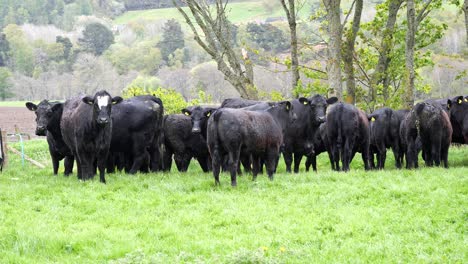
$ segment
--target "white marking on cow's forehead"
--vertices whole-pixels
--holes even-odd
[[[104,96],[97,96],[97,103],[100,110],[103,107],[107,106],[110,98],[110,97],[106,95]]]

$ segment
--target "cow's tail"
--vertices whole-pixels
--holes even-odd
[[[342,137],[342,125],[344,120],[340,120],[342,119],[343,111],[343,105],[339,105],[341,106],[337,109],[337,114],[339,118],[334,120],[338,120],[337,124],[337,136],[336,143],[339,153],[341,153],[342,146],[343,142]]]
[[[222,111],[215,111],[215,112],[213,116],[213,120],[215,124],[215,128],[213,130],[213,142],[216,142],[216,144],[219,144],[219,131],[218,133],[219,125],[219,121],[222,114]]]

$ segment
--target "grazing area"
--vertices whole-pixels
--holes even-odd
[[[46,169],[39,169],[27,163],[22,165],[20,157],[10,153],[8,165],[0,175],[0,263],[7,263],[207,263],[306,263],[329,262],[416,262],[461,263],[467,261],[466,231],[468,227],[468,146],[452,146],[449,151],[449,169],[421,167],[417,170],[396,170],[392,154],[388,153],[386,171],[364,171],[360,155],[355,157],[348,173],[331,171],[326,152],[317,158],[318,172],[303,172],[303,165],[299,174],[286,174],[282,158],[274,182],[259,174],[256,182],[251,181],[252,175],[244,175],[238,178],[238,188],[231,188],[229,173],[221,173],[220,186],[214,186],[212,173],[203,173],[196,162],[192,162],[186,173],[180,173],[173,167],[171,172],[128,175],[118,173],[106,175],[107,185],[99,183],[97,175],[92,181],[81,182],[77,180],[75,170],[72,176],[64,177],[62,165],[58,176],[53,176],[45,139],[26,141],[25,154],[48,165]],[[11,144],[19,150],[19,145]]]

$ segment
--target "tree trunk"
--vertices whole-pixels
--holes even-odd
[[[415,35],[416,31],[415,10],[415,5],[414,0],[407,0],[407,25],[408,27],[406,37],[406,68],[405,79],[406,89],[405,100],[404,105],[406,109],[411,109],[414,104],[415,75],[414,66],[414,57]]]
[[[363,0],[356,0],[356,4],[354,12],[354,16],[351,29],[346,35],[346,39],[344,44],[343,57],[345,76],[347,92],[346,102],[355,105],[355,82],[354,67],[353,63],[354,61],[353,57],[354,53],[355,41],[360,27],[360,23],[363,6]]]
[[[382,38],[381,43],[378,62],[374,73],[371,78],[371,87],[369,90],[369,97],[371,101],[375,101],[376,95],[376,89],[379,84],[383,84],[383,93],[384,101],[388,100],[389,96],[389,81],[387,69],[391,60],[389,56],[393,46],[393,36],[398,12],[404,0],[395,0],[390,2],[388,10],[388,17],[385,29],[384,29]]]
[[[182,15],[194,34],[194,40],[217,62],[218,70],[223,73],[225,78],[239,93],[241,97],[248,99],[258,99],[258,93],[254,86],[253,77],[253,64],[245,53],[242,61],[240,55],[236,53],[232,45],[233,41],[231,40],[232,34],[230,34],[230,25],[226,15],[227,1],[219,0],[214,1],[214,5],[209,5],[207,1],[187,0],[183,1],[192,15],[190,16],[180,6],[175,0],[172,1],[174,5]],[[194,27],[196,23],[199,27]]]
[[[466,45],[468,50],[468,0],[465,0],[464,3],[463,7],[463,11],[465,16],[465,21],[466,37]]]
[[[297,32],[296,25],[297,27],[296,18],[295,0],[288,0],[289,7],[286,5],[285,0],[280,0],[287,17],[290,30],[291,54],[291,58],[292,80],[292,89],[294,89],[298,84],[300,78],[298,64],[299,66],[298,55],[298,49]]]
[[[323,0],[327,13],[328,25],[328,29],[330,37],[328,44],[328,54],[327,71],[328,75],[329,89],[328,96],[337,96],[340,100],[342,97],[341,62],[341,43],[342,31],[340,13],[340,0]]]

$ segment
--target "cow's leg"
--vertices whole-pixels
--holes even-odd
[[[417,168],[417,161],[418,157],[417,153],[416,144],[412,138],[411,140],[409,140],[407,147],[407,167],[408,169]]]
[[[284,161],[286,166],[286,172],[291,173],[291,166],[293,158],[292,153],[288,151],[284,151],[283,154]]]
[[[94,161],[95,157],[94,157],[93,153],[87,152],[82,152],[80,156],[81,170],[82,180],[84,180],[85,181],[94,177],[95,168]]]
[[[379,163],[379,169],[384,169],[386,158],[386,148],[384,144],[381,144],[379,147],[380,156]]]
[[[308,172],[309,172],[311,164],[312,164],[312,161],[311,156],[314,154],[309,154],[311,155],[306,155],[305,169],[307,173]]]
[[[134,174],[138,172],[145,162],[146,158],[147,160],[147,155],[146,151],[145,146],[141,146],[140,144],[136,144],[133,149],[133,154],[132,152],[133,160],[133,161],[130,169],[128,173],[130,174]]]
[[[163,164],[162,169],[164,172],[172,170],[171,169],[172,163],[172,159],[173,153],[172,149],[166,147],[166,149],[163,155]]]
[[[260,170],[260,157],[257,155],[252,155],[252,169],[253,181],[255,181]]]
[[[229,162],[228,162],[230,170],[231,180],[231,186],[235,187],[236,186],[237,186],[236,176],[238,164],[239,164],[240,150],[240,145],[236,150],[235,148],[229,152]]]
[[[57,175],[58,174],[59,164],[59,157],[56,156],[58,155],[52,154],[51,154],[52,163],[53,167],[53,171],[54,175]]]
[[[313,169],[314,172],[317,172],[317,168],[316,157],[318,157],[314,154],[311,154],[310,156],[311,162]]]
[[[401,169],[402,166],[401,161],[400,153],[400,149],[399,145],[397,141],[394,141],[392,145],[392,151],[394,156],[395,162],[395,164],[396,168]]]
[[[188,167],[190,163],[191,156],[189,154],[185,153],[181,154],[175,154],[174,157],[175,162],[179,172],[186,172]]]
[[[427,142],[425,145],[423,142],[422,146],[422,150],[423,158],[425,162],[426,166],[433,166],[432,149],[432,143],[431,141],[428,145]]]
[[[108,155],[106,167],[107,169],[107,173],[114,173],[115,171],[115,162],[117,154],[118,153],[112,152],[111,151]]]
[[[208,159],[208,158],[204,156],[201,156],[197,158],[197,160],[200,166],[204,173],[209,172]]]
[[[67,176],[71,174],[73,170],[74,158],[75,157],[68,155],[70,156],[65,156],[64,163],[64,169],[65,167],[64,175]]]
[[[223,156],[222,157],[221,153],[219,149],[219,146],[215,145],[210,147],[210,151],[212,160],[212,165],[213,175],[215,179],[215,185],[219,185],[220,184],[219,180],[219,176],[221,168]]]
[[[296,153],[298,152],[294,153],[294,173],[298,173],[303,154],[301,153]]]
[[[435,166],[440,166],[441,154],[441,136],[434,136],[431,143],[431,162],[432,160],[435,164]]]
[[[240,159],[240,163],[242,163],[244,170],[245,173],[250,173],[252,171],[251,164],[251,155],[241,155]],[[242,173],[240,169],[240,166],[238,166],[238,172]]]
[[[274,176],[273,177],[274,174],[278,152],[276,148],[272,147],[268,149],[267,148],[267,152],[265,156],[265,165],[268,176],[270,180],[273,180]]]
[[[106,153],[102,153],[98,155],[100,157],[97,161],[97,165],[99,172],[100,182],[105,184],[106,183],[105,176],[105,171],[107,159],[107,155]]]
[[[349,171],[349,162],[352,150],[352,147],[350,146],[350,142],[348,138],[345,138],[344,143],[341,150],[341,156],[342,168],[344,172]]]
[[[449,145],[451,144],[447,144],[441,147],[441,159],[443,163],[443,166],[446,168],[448,168],[448,155]]]
[[[371,169],[375,169],[376,167],[374,157],[375,150],[374,152],[374,147],[371,147],[369,153],[369,160]],[[379,157],[378,155],[378,152],[376,153],[377,155],[377,161]]]

